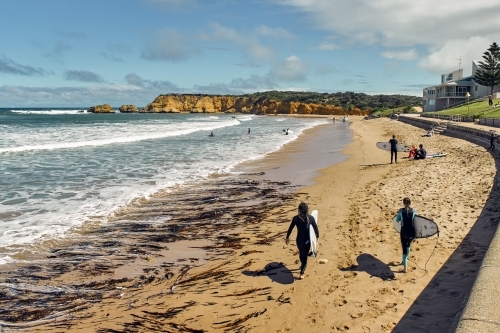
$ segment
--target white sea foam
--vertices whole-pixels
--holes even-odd
[[[234,126],[239,124],[238,120],[233,119],[222,123],[206,124],[176,130],[167,128],[168,132],[152,133],[143,132],[137,135],[119,136],[113,138],[71,142],[62,142],[37,145],[26,145],[15,147],[0,148],[0,153],[11,152],[20,152],[34,150],[46,150],[65,149],[92,146],[102,146],[114,144],[121,144],[147,140],[164,138],[184,135],[203,130],[208,131],[218,129],[229,126]],[[62,140],[57,140],[61,133],[53,133],[53,137],[58,141],[64,141]],[[115,123],[110,125],[102,125],[107,127],[112,126],[123,126],[119,123]],[[26,137],[22,139],[25,141]]]
[[[320,120],[291,119],[286,126],[294,129],[287,137],[283,135],[282,126],[269,117],[239,116],[235,118],[223,115],[218,118],[205,115],[175,115],[171,116],[145,115],[130,117],[127,123],[117,122],[114,117],[96,117],[100,124],[84,123],[74,125],[72,115],[62,116],[52,123],[45,121],[41,124],[31,123],[19,115],[11,115],[12,120],[5,130],[0,131],[0,151],[4,152],[0,161],[0,170],[2,190],[0,194],[0,215],[9,216],[0,225],[0,249],[2,253],[0,264],[8,262],[23,244],[31,244],[41,238],[62,237],[71,228],[86,222],[105,223],[108,217],[135,199],[143,197],[148,198],[155,192],[198,181],[216,173],[228,173],[238,163],[262,157],[298,137],[303,130],[324,122]],[[246,135],[248,125],[241,122],[253,120],[251,135]],[[215,132],[213,138],[205,137],[211,131]],[[67,123],[61,122],[64,117],[70,117]],[[11,249],[8,245],[17,245]]]
[[[87,110],[78,109],[74,109],[72,110],[9,110],[14,113],[25,114],[48,115],[59,115],[80,114],[88,114]]]

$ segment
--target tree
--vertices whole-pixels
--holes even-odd
[[[478,65],[480,69],[475,73],[474,80],[479,84],[485,86],[490,87],[490,94],[494,94],[493,93],[494,86],[500,84],[500,47],[494,42],[490,46],[487,51],[483,53],[483,57],[484,61],[479,61]]]

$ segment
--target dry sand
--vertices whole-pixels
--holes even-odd
[[[122,289],[80,313],[79,323],[64,330],[46,325],[28,331],[111,332],[333,332],[338,331],[361,332],[447,332],[476,276],[479,265],[496,228],[500,216],[498,179],[494,185],[496,170],[495,161],[485,149],[463,140],[444,136],[422,137],[424,130],[385,118],[366,121],[356,118],[351,125],[354,140],[344,151],[351,156],[346,161],[324,169],[314,185],[301,189],[296,198],[276,212],[287,218],[279,220],[266,219],[257,224],[233,231],[233,235],[242,240],[243,247],[225,258],[190,268],[172,278],[138,288]],[[284,235],[301,199],[319,211],[320,243],[319,258],[310,260],[304,280],[297,280],[298,257],[295,245],[285,246]],[[435,220],[440,228],[440,236],[413,242],[408,273],[400,273],[401,252],[399,236],[392,227],[391,219],[402,205],[401,201],[406,195],[412,199],[412,205],[420,214]],[[423,143],[428,152],[445,151],[448,157],[416,161],[405,159],[401,153],[398,164],[389,164],[390,154],[375,147],[376,141],[388,141],[394,133],[400,143],[413,144]],[[266,240],[255,244],[256,235],[267,235]],[[328,259],[326,264],[317,263],[318,259]]]

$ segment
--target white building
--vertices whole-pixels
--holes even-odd
[[[423,89],[423,99],[422,104],[424,112],[435,111],[439,111],[467,101],[466,93],[470,94],[469,100],[489,96],[490,88],[477,84],[474,80],[474,76],[479,67],[477,61],[472,61],[472,75],[467,77],[463,77],[463,69],[457,70],[453,72],[441,75],[441,84],[429,87]],[[494,98],[500,98],[500,86],[494,86]]]

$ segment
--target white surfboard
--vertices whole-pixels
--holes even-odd
[[[311,245],[311,250],[313,254],[314,257],[316,257],[318,252],[318,240],[316,237],[316,235],[314,229],[312,225],[310,225],[309,228],[310,239]],[[311,216],[313,216],[315,220],[317,225],[318,225],[318,212],[317,210],[313,210],[311,213]]]
[[[377,142],[376,145],[380,149],[389,151],[391,150],[391,146],[389,142]],[[408,152],[412,149],[409,147],[401,144],[397,144],[397,151],[400,152]]]
[[[437,224],[433,221],[425,217],[417,215],[414,219],[414,225],[416,233],[416,238],[427,238],[432,236],[439,232]],[[393,219],[393,226],[399,234],[401,231],[401,223],[396,221],[396,215]]]

